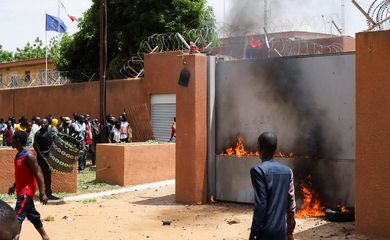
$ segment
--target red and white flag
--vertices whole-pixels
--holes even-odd
[[[77,17],[73,16],[69,14],[68,13],[63,3],[62,2],[61,0],[60,2],[65,12],[73,23],[75,20],[77,22],[78,21]]]

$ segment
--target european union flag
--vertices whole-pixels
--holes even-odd
[[[46,14],[46,31],[54,31],[62,33],[66,32],[67,28],[63,21],[60,19],[56,17]]]

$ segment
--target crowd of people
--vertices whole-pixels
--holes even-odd
[[[128,122],[126,113],[125,112],[116,118],[111,115],[107,115],[106,120],[106,125],[103,130],[98,119],[91,119],[89,114],[80,114],[74,113],[72,117],[62,116],[58,119],[50,115],[44,117],[34,116],[30,120],[23,116],[18,121],[13,117],[9,117],[7,121],[0,119],[0,140],[2,139],[1,145],[6,146],[12,146],[12,140],[15,132],[20,131],[26,132],[28,136],[27,147],[33,147],[36,153],[38,162],[44,177],[46,188],[46,194],[49,199],[57,199],[52,195],[51,186],[51,172],[46,160],[49,155],[50,149],[54,139],[59,134],[65,134],[77,138],[83,142],[83,149],[78,160],[78,172],[83,171],[86,166],[86,161],[89,156],[93,166],[96,162],[96,143],[109,143],[132,142],[132,130]]]

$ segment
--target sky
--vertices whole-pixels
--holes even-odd
[[[45,12],[51,15],[58,16],[58,0],[0,0],[0,44],[5,50],[14,51],[18,48],[24,47],[27,42],[33,42],[37,36],[45,42]],[[282,25],[291,30],[299,30],[306,24],[311,26],[313,30],[324,31],[336,33],[335,29],[330,27],[330,19],[334,19],[336,23],[340,23],[341,0],[268,0],[269,6],[270,21],[276,25]],[[208,5],[213,6],[218,26],[221,26],[225,19],[227,23],[235,20],[230,13],[233,6],[238,3],[242,4],[250,1],[255,2],[258,7],[249,9],[253,12],[263,12],[262,5],[263,0],[208,0]],[[346,34],[352,36],[357,32],[364,31],[367,27],[365,19],[361,13],[354,7],[350,0],[345,0],[345,18]],[[92,4],[92,0],[61,0],[65,6],[68,13],[73,16],[81,17],[83,12],[87,10]],[[73,33],[78,30],[77,23],[72,21],[66,16],[63,7],[60,10],[60,16],[68,28],[68,33]],[[372,0],[356,0],[364,9],[368,9]],[[57,35],[57,32],[47,32],[48,39]],[[324,14],[324,18],[320,17]]]

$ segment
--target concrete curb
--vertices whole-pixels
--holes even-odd
[[[173,179],[174,180],[169,180],[151,183],[139,185],[128,187],[112,190],[101,192],[84,194],[73,196],[66,197],[62,199],[58,200],[49,201],[47,205],[57,205],[64,204],[67,202],[78,201],[92,199],[101,197],[108,196],[125,193],[138,191],[150,189],[154,189],[166,186],[170,186],[175,185],[175,180]]]

